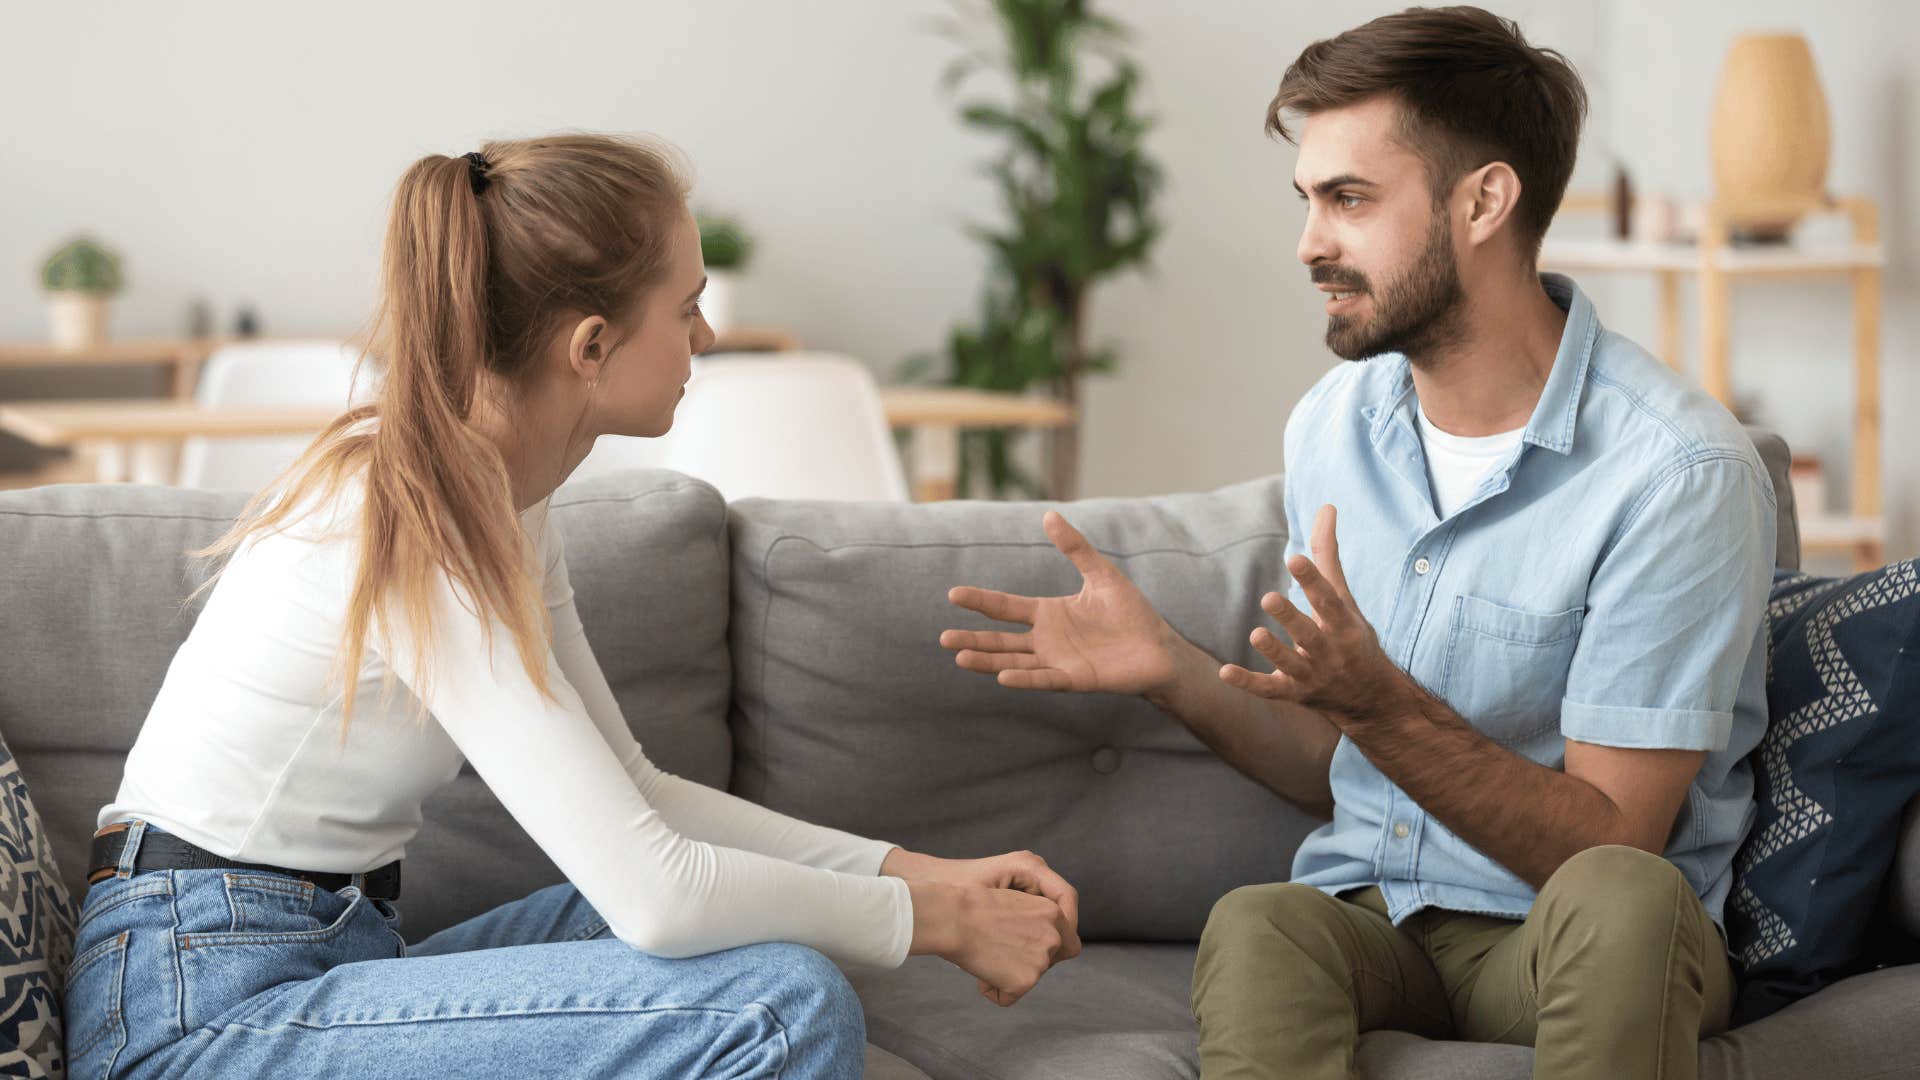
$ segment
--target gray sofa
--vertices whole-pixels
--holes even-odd
[[[1114,1078],[1195,1076],[1197,1068],[1187,992],[1195,941],[1213,900],[1238,884],[1285,879],[1296,843],[1318,823],[1227,768],[1178,726],[1135,698],[1019,694],[955,669],[936,636],[957,619],[943,595],[956,582],[1033,592],[1070,591],[1078,581],[1040,534],[1038,507],[1002,504],[857,505],[750,500],[730,507],[708,486],[671,472],[636,471],[567,486],[553,500],[587,632],[635,731],[661,766],[791,813],[944,855],[970,856],[1029,846],[1081,888],[1086,949],[1011,1010],[985,1003],[966,974],[928,957],[895,970],[849,972],[868,1008],[871,1077]],[[241,505],[237,496],[131,486],[64,486],[1,494],[0,728],[16,753],[76,895],[95,811],[115,792],[124,756],[194,612],[180,603],[206,570],[181,554],[216,537]],[[1282,580],[1281,480],[1273,477],[1212,493],[1078,503],[1069,516],[1138,580],[1181,632],[1225,658],[1254,663],[1246,638],[1260,593]],[[1708,1079],[1920,1075],[1920,965],[1852,977],[1768,1019],[1703,1043],[1702,1075]],[[403,930],[410,940],[560,878],[470,772],[435,797],[424,833],[408,851]],[[1361,1063],[1367,1077],[1526,1077],[1532,1051],[1374,1032],[1363,1039]],[[1920,935],[1920,825],[1910,813],[1890,899]],[[1798,548],[1779,440],[1757,435],[1782,496],[1781,563],[1796,565]]]

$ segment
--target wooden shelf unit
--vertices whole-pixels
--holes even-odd
[[[1803,523],[1803,550],[1850,552],[1856,569],[1873,569],[1885,561],[1880,386],[1881,275],[1887,257],[1880,241],[1878,204],[1863,197],[1830,198],[1819,210],[1847,215],[1852,230],[1851,243],[1753,248],[1732,247],[1728,211],[1718,204],[1708,204],[1700,242],[1692,245],[1613,241],[1550,241],[1542,248],[1542,269],[1653,273],[1658,289],[1659,352],[1666,364],[1684,372],[1680,325],[1680,279],[1689,273],[1699,278],[1701,385],[1731,409],[1730,301],[1733,282],[1744,277],[1846,276],[1852,292],[1854,404],[1850,514],[1810,516]]]

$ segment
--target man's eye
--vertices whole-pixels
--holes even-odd
[[[1337,201],[1343,209],[1354,209],[1358,207],[1362,201],[1360,197],[1352,194],[1343,194],[1337,197]]]

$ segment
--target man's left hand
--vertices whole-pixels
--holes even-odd
[[[1323,712],[1346,732],[1392,714],[1411,686],[1411,679],[1386,656],[1370,623],[1362,616],[1346,582],[1340,562],[1336,534],[1336,510],[1331,504],[1322,506],[1316,516],[1311,541],[1312,559],[1298,554],[1288,561],[1288,570],[1301,587],[1314,611],[1308,616],[1279,591],[1264,595],[1260,606],[1293,637],[1289,646],[1263,626],[1251,632],[1251,644],[1277,668],[1273,673],[1257,673],[1232,663],[1220,669],[1221,680],[1264,698],[1289,700]]]

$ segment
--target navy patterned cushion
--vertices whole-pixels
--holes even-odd
[[[1727,914],[1730,946],[1741,981],[1734,1022],[1757,1020],[1848,975],[1917,958],[1915,944],[1896,924],[1883,900],[1904,807],[1920,788],[1920,564],[1912,560],[1853,577],[1832,579],[1777,571],[1768,612],[1768,731],[1753,756],[1757,806],[1755,827],[1735,859],[1736,876]]]
[[[65,1077],[64,1049],[59,1008],[67,965],[71,960],[78,910],[63,881],[17,761],[0,738],[0,1076]]]

